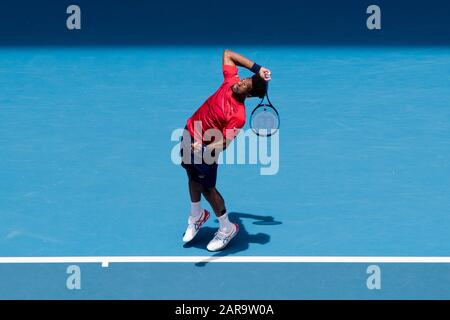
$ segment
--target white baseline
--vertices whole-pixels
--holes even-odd
[[[59,257],[0,257],[0,264],[31,264],[94,263],[101,263],[103,267],[107,267],[111,263],[450,263],[450,257],[442,256],[342,256],[65,256]]]

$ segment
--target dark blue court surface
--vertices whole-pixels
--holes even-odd
[[[419,0],[380,0],[374,1],[352,0],[339,1],[329,0],[250,0],[227,3],[222,1],[200,0],[191,1],[177,0],[164,1],[118,0],[60,0],[56,2],[52,0],[29,1],[25,0],[3,0],[0,15],[0,44],[25,46],[60,45],[72,46],[77,45],[97,46],[108,45],[217,45],[221,46],[238,45],[337,45],[390,45],[433,45],[446,46],[450,44],[449,4],[447,0],[429,0],[425,3]],[[81,8],[81,29],[74,32],[65,28],[66,10],[69,6],[76,4]],[[381,29],[369,31],[366,26],[367,8],[371,5],[378,5],[381,9]]]
[[[232,220],[240,225],[240,233],[222,253],[210,254],[205,248],[219,224],[210,218],[193,242],[183,246],[182,239],[190,207],[186,174],[170,157],[179,149],[171,136],[221,83],[221,55],[225,45],[206,43],[197,46],[181,45],[128,46],[122,33],[112,47],[92,46],[98,34],[79,37],[81,46],[70,46],[62,40],[65,33],[55,34],[44,47],[28,38],[16,44],[3,28],[0,61],[0,262],[20,261],[21,257],[55,257],[57,264],[0,264],[0,298],[148,298],[155,299],[262,298],[327,299],[416,298],[449,299],[449,264],[392,263],[342,263],[339,257],[424,257],[450,257],[450,123],[450,48],[445,36],[431,42],[441,46],[426,46],[418,40],[397,45],[365,46],[359,31],[350,46],[326,45],[326,36],[317,46],[277,45],[272,41],[247,45],[237,44],[230,48],[272,69],[271,100],[280,113],[279,154],[272,155],[275,175],[261,175],[262,164],[226,164],[219,166],[218,188],[224,197]],[[116,257],[132,257],[199,257],[198,262],[113,263],[107,268],[77,260],[67,261],[67,257]],[[329,263],[208,262],[210,255],[220,257],[337,257]],[[379,264],[383,277],[381,290],[368,290],[366,268],[371,264]],[[71,264],[82,267],[82,290],[67,290],[67,267]],[[247,100],[248,115],[259,100]],[[397,40],[398,33],[377,39]],[[130,44],[155,44],[132,40]],[[243,69],[242,76],[251,74]]]

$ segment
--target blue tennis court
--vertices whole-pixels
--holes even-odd
[[[281,112],[279,171],[274,175],[260,175],[260,165],[221,165],[219,187],[232,213],[230,218],[241,226],[240,234],[221,255],[244,256],[447,256],[450,249],[448,182],[450,178],[448,132],[450,90],[447,85],[450,60],[447,49],[281,48],[244,48],[236,49],[271,66],[274,73],[270,96]],[[172,131],[182,126],[193,111],[220,82],[220,48],[150,48],[79,49],[10,49],[1,51],[3,80],[1,118],[2,218],[2,257],[61,256],[202,256],[211,254],[205,248],[218,225],[211,219],[191,245],[183,246],[181,240],[189,209],[185,171],[171,162],[171,151],[177,142],[171,140]],[[179,66],[173,61],[186,61],[195,71],[186,71],[186,81],[180,82]],[[285,60],[294,61],[295,75],[282,66]]]
[[[271,164],[224,164],[219,166],[218,188],[224,196],[231,220],[239,224],[240,232],[227,249],[218,253],[207,252],[206,245],[218,227],[218,220],[210,219],[190,245],[183,245],[181,239],[186,226],[190,203],[185,171],[171,160],[178,141],[172,138],[173,131],[184,127],[186,120],[222,82],[221,59],[223,45],[204,45],[74,46],[2,46],[0,52],[0,254],[4,260],[0,267],[0,298],[222,299],[323,299],[416,298],[449,299],[449,263],[385,263],[376,257],[394,257],[407,261],[408,257],[434,257],[446,259],[450,256],[450,165],[450,107],[450,50],[448,46],[285,45],[235,45],[231,48],[271,68],[270,99],[280,112],[279,151],[271,156]],[[332,262],[239,262],[240,257],[272,257],[286,260],[290,257],[336,257]],[[383,290],[367,290],[367,266],[380,265],[383,273]],[[68,265],[79,265],[82,271],[82,290],[66,289]],[[198,257],[198,262],[164,262],[164,257]],[[129,261],[126,257],[160,257],[161,262]],[[368,262],[340,261],[340,257],[374,257]],[[261,169],[271,165],[276,167],[275,174],[261,175]],[[248,114],[260,100],[253,99],[246,102]],[[38,258],[35,263],[20,263],[22,258]],[[95,264],[83,261],[85,257],[99,257]],[[100,257],[122,257],[118,263]],[[198,288],[188,294],[185,289],[194,284]],[[250,75],[250,71],[240,70],[240,76]],[[46,263],[45,258],[55,258],[54,262]]]

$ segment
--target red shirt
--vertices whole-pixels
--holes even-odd
[[[240,80],[237,67],[229,65],[222,65],[223,71],[224,81],[217,91],[206,100],[201,106],[187,121],[187,128],[191,135],[197,141],[203,142],[203,133],[209,129],[219,129],[225,137],[229,140],[233,139],[244,125],[246,120],[245,107],[244,103],[235,99],[233,95],[232,86]],[[194,128],[194,122],[201,122],[201,130]],[[205,145],[212,141],[204,141]]]

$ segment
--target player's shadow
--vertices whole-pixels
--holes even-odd
[[[247,250],[252,243],[264,245],[270,242],[270,235],[264,233],[250,234],[245,227],[242,219],[251,219],[255,220],[252,224],[259,225],[278,225],[283,223],[275,220],[272,216],[263,216],[245,213],[235,212],[229,212],[230,221],[239,225],[239,233],[231,241],[225,249],[214,254],[203,261],[196,263],[196,266],[203,267],[209,262],[213,261],[215,257],[226,256]],[[217,228],[203,226],[195,238],[190,242],[184,245],[185,248],[197,248],[207,250],[206,247],[209,241],[213,238]]]

